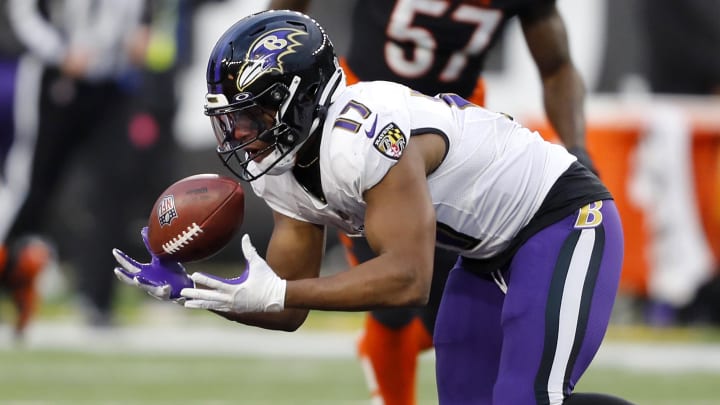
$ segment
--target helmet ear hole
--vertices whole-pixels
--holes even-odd
[[[279,107],[286,98],[290,95],[290,91],[287,86],[281,83],[278,83],[272,87],[267,94],[265,102],[269,105],[275,108]]]
[[[290,130],[283,132],[278,138],[279,143],[289,147],[294,146],[297,140],[297,137],[294,131]]]
[[[279,104],[283,99],[287,93],[288,92],[282,92],[281,90],[276,88],[275,90],[274,88],[270,95],[272,99],[275,103]]]

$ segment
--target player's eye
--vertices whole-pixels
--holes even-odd
[[[239,140],[240,139],[251,137],[256,137],[269,128],[265,112],[260,107],[237,111],[230,113],[230,117],[229,121],[232,125],[234,138]]]
[[[235,118],[233,125],[234,132],[236,137],[241,136],[249,136],[247,135],[257,136],[259,132],[265,129],[264,123],[254,120],[250,117],[246,115],[242,115]]]

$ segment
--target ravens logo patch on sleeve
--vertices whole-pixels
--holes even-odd
[[[381,153],[387,157],[396,160],[400,158],[407,143],[407,138],[396,124],[390,123],[383,128],[378,134],[374,141],[374,147]]]

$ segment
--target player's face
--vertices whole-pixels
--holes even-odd
[[[255,161],[259,161],[272,152],[271,144],[263,139],[275,124],[275,113],[261,107],[256,106],[254,107],[232,112],[214,117],[213,124],[215,129],[215,133],[221,150],[241,149],[246,153],[248,157]]]

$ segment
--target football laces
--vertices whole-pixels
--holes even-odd
[[[162,245],[163,250],[167,253],[170,254],[176,253],[193,240],[201,233],[203,232],[202,228],[193,222],[192,225],[188,226],[186,230],[181,233],[171,240],[167,242]]]

